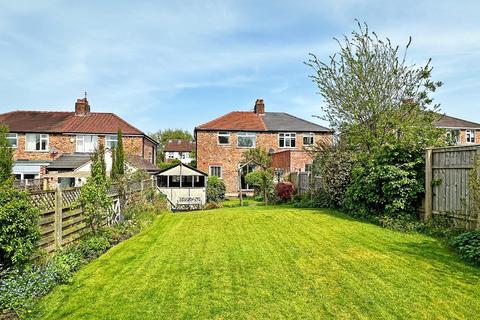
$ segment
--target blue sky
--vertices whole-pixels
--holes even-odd
[[[251,1],[11,1],[0,0],[0,112],[21,109],[54,110],[73,110],[74,101],[87,89],[92,111],[112,111],[146,132],[167,128],[179,127],[192,131],[195,126],[232,110],[249,110],[257,98],[264,98],[267,111],[284,111],[323,124],[311,116],[321,114],[322,99],[308,76],[312,71],[303,64],[311,51],[324,60],[338,48],[332,38],[347,34],[356,27],[355,18],[368,23],[371,29],[399,44],[405,44],[412,35],[413,41],[408,58],[411,63],[422,64],[431,56],[434,79],[443,81],[444,85],[434,97],[448,114],[480,122],[480,3],[473,1],[287,1],[258,2]]]

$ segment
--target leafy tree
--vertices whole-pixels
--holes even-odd
[[[118,175],[123,176],[125,172],[125,157],[123,143],[123,138],[122,131],[119,129],[117,133],[117,145],[115,149],[116,154],[115,159],[116,160],[115,165],[116,165],[115,174]]]
[[[366,215],[398,217],[405,213],[414,215],[419,204],[419,199],[423,191],[423,150],[428,146],[443,145],[445,132],[434,127],[434,121],[438,119],[439,104],[434,104],[431,96],[443,83],[431,81],[431,71],[430,60],[422,66],[408,65],[406,58],[411,39],[401,52],[398,46],[392,45],[389,39],[382,40],[374,32],[370,32],[367,25],[358,23],[358,30],[352,32],[350,37],[345,36],[342,40],[335,39],[339,46],[339,51],[330,57],[326,63],[321,61],[311,53],[310,59],[306,64],[313,68],[314,74],[311,78],[316,83],[325,102],[322,108],[324,114],[323,119],[328,120],[333,128],[337,130],[342,148],[328,156],[321,156],[326,185],[324,189],[335,205],[341,203],[352,213]]]
[[[266,150],[259,148],[252,148],[254,149],[249,149],[242,154],[243,162],[246,163],[251,162],[260,167],[263,169],[266,169],[270,167],[272,161],[270,156],[267,152]]]
[[[273,180],[274,176],[273,169],[269,166],[271,166],[271,158],[267,152],[264,149],[258,148],[246,150],[243,154],[243,163],[251,163],[257,166],[256,170],[247,174],[245,177],[246,182],[250,185],[256,187],[263,197],[264,203],[268,205],[268,196],[272,193],[273,189]]]
[[[110,183],[106,176],[105,171],[104,162],[101,149],[99,147],[92,156],[91,175],[87,178],[87,182],[82,186],[79,201],[83,209],[85,217],[85,221],[92,231],[95,234],[108,217],[111,210],[111,200],[108,194]]]
[[[111,177],[112,181],[115,181],[118,175],[117,170],[116,152],[116,148],[112,148],[111,151],[111,158],[112,162],[110,174],[110,179]]]
[[[315,74],[311,77],[318,87],[325,103],[322,109],[324,113],[323,119],[328,120],[333,128],[343,136],[354,149],[369,151],[388,143],[401,144],[416,148],[421,148],[438,144],[443,131],[435,128],[433,123],[438,117],[435,112],[439,110],[439,104],[432,105],[433,99],[429,96],[443,83],[431,81],[430,59],[424,66],[407,65],[406,55],[411,42],[411,37],[403,52],[399,52],[399,46],[393,46],[389,39],[382,40],[373,32],[369,32],[367,25],[358,23],[359,30],[352,32],[351,37],[345,36],[342,41],[335,39],[340,47],[338,52],[331,56],[328,62],[322,62],[313,53],[306,64],[314,69]]]
[[[157,162],[161,162],[165,161],[164,148],[167,142],[170,140],[178,139],[191,141],[193,138],[192,134],[186,130],[180,129],[165,129],[164,131],[160,130],[154,133],[150,133],[149,136],[153,139],[159,143],[157,151]]]
[[[0,125],[0,184],[6,181],[11,178],[12,174],[13,162],[13,150],[10,146],[7,139],[7,135],[9,131],[7,126],[3,125]]]

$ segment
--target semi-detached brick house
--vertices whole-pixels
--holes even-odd
[[[447,136],[452,144],[460,145],[477,144],[480,142],[480,124],[471,121],[465,120],[442,114],[439,114],[437,119],[434,124],[437,128],[441,128],[446,130]]]
[[[286,113],[274,112],[265,112],[265,106],[263,100],[259,99],[255,102],[254,111],[234,111],[199,126],[195,127],[195,139],[197,143],[197,168],[202,171],[207,172],[212,176],[217,176],[224,180],[228,194],[232,195],[238,192],[239,166],[242,160],[242,153],[251,148],[257,147],[267,150],[272,156],[272,164],[275,169],[281,169],[284,173],[308,170],[313,160],[307,149],[322,140],[328,143],[332,142],[333,134],[332,130],[319,125],[296,117]],[[245,166],[241,175],[242,190],[251,191],[249,186],[245,183],[243,177],[254,168]]]
[[[150,138],[141,131],[128,123],[113,113],[90,112],[90,106],[86,98],[83,99],[77,99],[74,112],[24,111],[16,111],[0,114],[0,123],[8,125],[10,131],[8,138],[11,146],[15,149],[14,154],[15,164],[13,170],[17,179],[32,179],[41,177],[45,172],[45,168],[53,161],[66,154],[87,154],[93,152],[100,142],[108,148],[116,145],[118,128],[122,130],[125,153],[134,156],[138,156],[155,164],[157,142]]]

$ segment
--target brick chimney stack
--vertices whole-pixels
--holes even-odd
[[[75,114],[77,115],[81,115],[81,116],[85,115],[90,112],[90,106],[88,103],[87,97],[82,99],[77,99],[76,103],[75,104]]]
[[[257,114],[263,114],[265,113],[265,109],[264,100],[262,99],[257,99],[255,103],[254,112]]]

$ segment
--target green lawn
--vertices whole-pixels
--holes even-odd
[[[60,286],[42,301],[40,311],[45,319],[268,319],[290,318],[303,319],[347,318],[382,319],[392,318],[419,319],[479,318],[480,313],[480,270],[466,265],[435,239],[424,236],[399,233],[352,220],[341,214],[318,210],[255,206],[240,208],[226,208],[202,212],[166,214],[141,234],[119,245],[79,271],[71,284]]]

